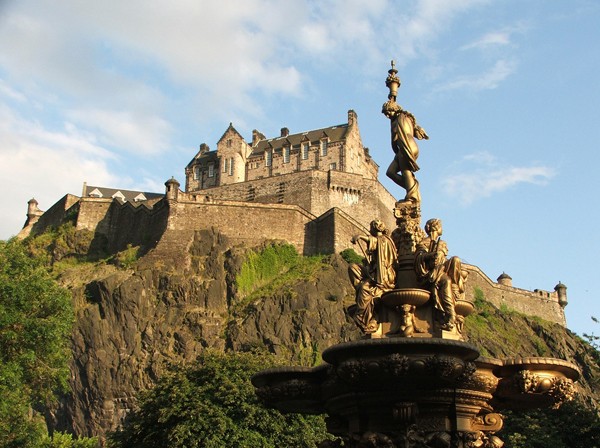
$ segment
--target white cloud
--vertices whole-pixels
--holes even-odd
[[[500,30],[492,31],[486,33],[477,39],[461,47],[460,50],[467,50],[476,49],[482,51],[488,51],[492,48],[496,47],[499,48],[513,45],[513,35],[523,33],[530,29],[530,25],[523,21],[519,21],[513,25],[504,27]]]
[[[112,110],[85,109],[72,111],[67,114],[72,120],[88,129],[93,130],[98,139],[102,143],[110,146],[123,148],[133,153],[152,154],[168,149],[169,145],[169,135],[171,131],[171,125],[165,120],[160,117],[131,110],[116,111]]]
[[[510,37],[510,33],[506,31],[497,31],[495,32],[491,32],[486,34],[477,40],[462,47],[461,46],[461,50],[465,50],[477,48],[478,49],[485,49],[491,46],[502,46],[511,44]]]
[[[0,110],[0,176],[8,192],[4,197],[0,207],[0,214],[4,217],[0,222],[0,238],[4,239],[19,232],[25,220],[27,201],[33,196],[37,199],[42,209],[46,209],[59,199],[57,192],[61,196],[67,193],[80,194],[82,181],[103,185],[113,185],[118,179],[110,173],[106,162],[115,156],[96,144],[92,135],[83,133],[71,125],[67,125],[60,131],[44,129],[40,124],[23,119],[3,106]]]
[[[474,91],[490,90],[498,87],[500,83],[506,79],[516,71],[517,65],[516,61],[512,60],[500,59],[490,69],[483,73],[467,76],[460,76],[439,85],[433,91],[440,92],[464,89]]]
[[[464,157],[462,162],[453,168],[454,172],[442,181],[442,187],[447,195],[457,197],[463,205],[468,205],[478,200],[509,189],[523,183],[546,185],[556,174],[553,168],[541,165],[521,166],[522,167],[505,165],[497,160],[494,156],[486,152],[479,152]]]
[[[471,8],[487,3],[487,0],[457,0],[453,1],[439,0],[419,0],[413,10],[408,11],[400,8],[395,8],[393,4],[389,6],[391,13],[387,25],[386,34],[397,37],[389,44],[399,53],[401,65],[418,56],[430,57],[433,51],[429,46],[433,40],[450,27],[457,15]]]

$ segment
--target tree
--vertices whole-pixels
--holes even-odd
[[[55,283],[40,258],[30,256],[23,245],[18,240],[0,241],[0,398],[0,446],[9,448],[18,447],[31,448],[41,446],[67,446],[63,436],[62,445],[57,445],[58,438],[48,437],[45,423],[39,411],[55,400],[55,393],[66,390],[69,373],[68,362],[70,358],[69,338],[74,319],[70,293]]]
[[[276,361],[273,356],[253,353],[220,353],[206,351],[199,357],[197,366],[174,368],[160,379],[154,388],[141,395],[138,410],[131,413],[126,420],[122,430],[109,436],[109,446],[116,448],[126,448],[130,447],[147,448],[169,447],[174,448],[211,448],[228,447],[251,448],[290,447],[314,447],[316,443],[327,438],[323,418],[315,416],[304,416],[293,414],[283,415],[277,411],[265,408],[259,403],[249,379],[252,374],[273,365]]]
[[[577,400],[563,404],[558,410],[548,409],[515,412],[506,412],[505,426],[498,435],[512,448],[587,448],[600,446],[600,418],[597,411],[589,408]]]

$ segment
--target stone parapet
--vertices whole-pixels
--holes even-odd
[[[469,273],[467,282],[468,286],[466,294],[468,300],[474,300],[475,288],[479,288],[483,293],[486,300],[492,303],[499,308],[503,306],[523,314],[537,316],[547,321],[554,322],[566,327],[566,320],[564,310],[560,304],[557,292],[552,292],[540,290],[531,291],[507,285],[500,284],[492,281],[478,266],[462,264]]]

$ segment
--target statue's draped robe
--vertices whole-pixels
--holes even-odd
[[[352,264],[349,268],[350,277],[356,288],[356,310],[354,314],[354,320],[364,332],[372,332],[377,330],[378,324],[374,315],[374,301],[385,292],[394,288],[395,284],[397,252],[394,243],[387,235],[380,234],[376,236],[369,236],[366,242],[366,253],[370,258],[369,263],[365,265]]]
[[[448,274],[448,261],[446,259],[448,252],[447,244],[441,240],[433,240],[429,237],[422,240],[418,246],[415,261],[415,267],[417,276],[421,282],[430,287],[433,301],[434,307],[444,314],[449,321],[455,320],[454,306],[455,302],[452,288],[453,280]],[[460,271],[460,263],[457,267],[453,267],[452,272]],[[452,257],[453,265],[461,261],[457,261]],[[434,254],[433,259],[426,256],[429,254]]]
[[[418,145],[415,140],[415,131],[416,123],[413,115],[407,111],[401,110],[391,121],[391,143],[398,165],[398,170],[405,173],[409,171],[413,173],[419,170],[417,160],[419,153]],[[419,184],[412,174],[413,179],[412,186],[404,185],[407,191],[405,200],[411,200],[416,202],[420,202]]]

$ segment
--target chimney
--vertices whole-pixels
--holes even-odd
[[[289,134],[289,129],[287,127],[283,127],[282,129],[281,127],[281,132],[280,136],[283,137],[287,137]]]
[[[204,154],[210,151],[210,150],[209,146],[205,143],[201,143],[199,148],[200,152],[200,154]]]
[[[252,132],[252,145],[253,147],[257,145],[257,144],[260,140],[264,140],[265,138],[264,134],[255,129]]]
[[[349,110],[348,113],[348,125],[349,127],[357,125],[357,120],[358,118],[356,112],[353,110]]]

